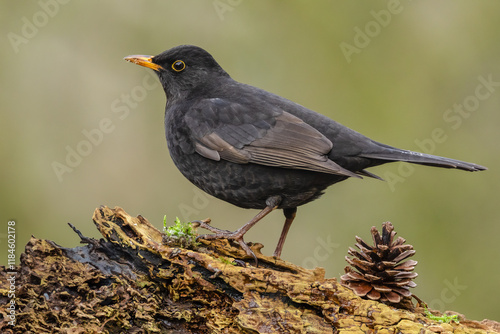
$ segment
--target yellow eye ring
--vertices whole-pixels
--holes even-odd
[[[172,69],[177,72],[179,72],[185,69],[186,65],[185,64],[182,60],[178,60],[172,63]]]

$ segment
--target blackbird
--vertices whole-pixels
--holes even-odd
[[[202,227],[216,233],[199,236],[206,239],[225,238],[237,241],[249,256],[256,257],[243,239],[244,234],[261,219],[275,209],[284,209],[285,223],[273,256],[279,257],[287,234],[296,214],[297,207],[317,199],[329,185],[351,178],[371,177],[381,179],[365,169],[390,162],[401,161],[437,167],[454,168],[469,171],[479,171],[487,169],[477,164],[400,149],[379,143],[324,116],[289,100],[258,88],[234,81],[207,51],[199,47],[188,45],[182,45],[170,49],[155,56],[133,55],[123,59],[154,70],[158,76],[167,97],[165,113],[165,128],[168,147],[172,160],[183,175],[194,184],[209,194],[243,208],[262,209],[257,215],[235,232],[218,229],[200,221]]]

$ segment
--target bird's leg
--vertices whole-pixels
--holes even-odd
[[[257,259],[255,255],[248,245],[244,242],[243,237],[246,232],[258,222],[268,214],[278,207],[279,202],[281,201],[281,197],[277,196],[268,198],[266,201],[266,207],[255,216],[248,222],[237,230],[233,232],[225,230],[218,229],[209,225],[206,221],[196,221],[199,225],[199,226],[208,230],[216,234],[207,234],[198,236],[198,238],[205,239],[225,239],[234,240],[238,242],[248,255],[253,257],[257,264]]]
[[[274,257],[279,258],[281,254],[287,234],[294,219],[296,215],[297,209],[298,208],[285,208],[287,209],[283,209],[283,210],[285,217],[285,221],[279,241],[273,254]]]

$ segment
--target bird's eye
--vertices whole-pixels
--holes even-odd
[[[177,72],[179,72],[185,69],[186,65],[185,64],[182,60],[176,60],[172,65],[172,69]]]

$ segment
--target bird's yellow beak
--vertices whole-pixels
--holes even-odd
[[[153,56],[145,55],[129,55],[131,56],[124,57],[124,60],[149,68],[154,69],[152,70],[158,71],[163,68],[159,65],[152,62],[152,60]]]

